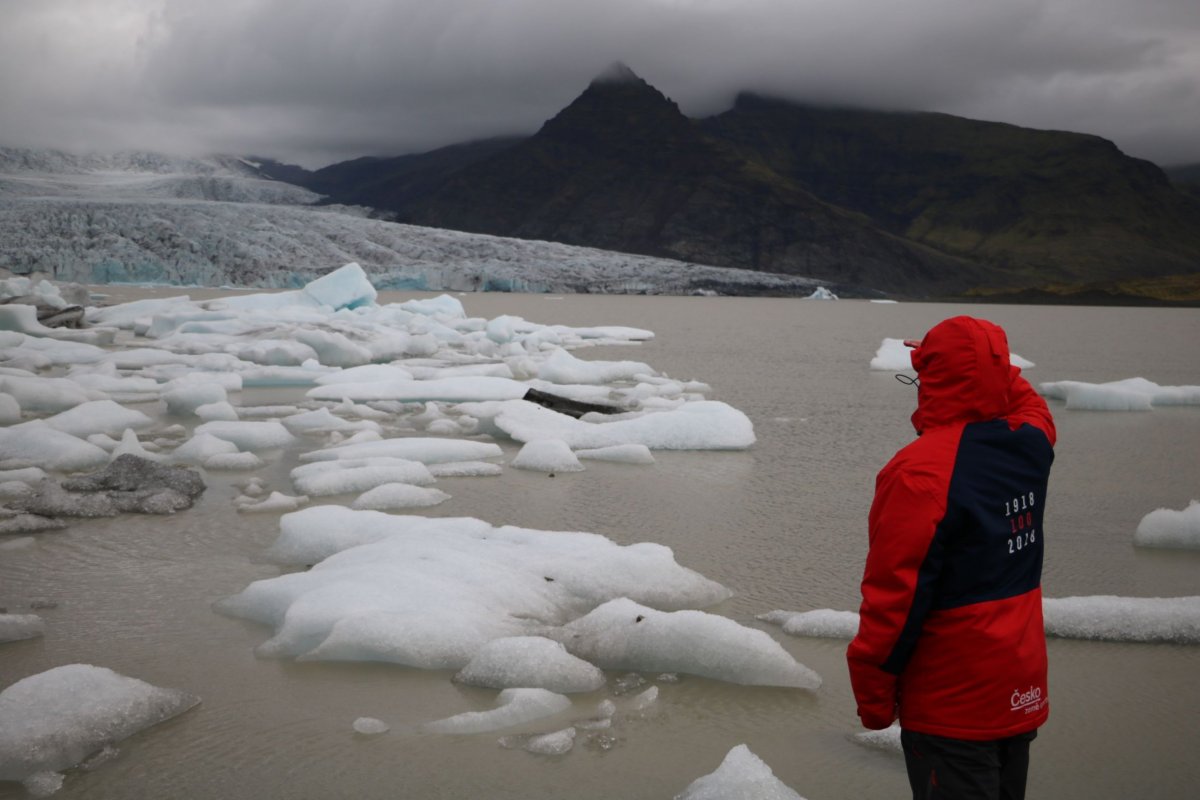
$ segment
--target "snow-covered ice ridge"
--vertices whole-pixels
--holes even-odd
[[[22,275],[39,270],[58,280],[88,283],[148,283],[190,286],[297,288],[341,264],[356,262],[366,267],[378,289],[453,291],[585,292],[671,294],[776,294],[820,297],[821,282],[806,278],[707,266],[545,242],[518,240],[397,224],[367,217],[368,209],[312,205],[320,197],[299,187],[262,178],[252,164],[235,158],[179,159],[147,153],[81,157],[55,152],[0,149],[0,266]]]

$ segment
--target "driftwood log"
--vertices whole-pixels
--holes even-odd
[[[570,416],[577,419],[588,413],[613,414],[623,413],[624,409],[609,405],[584,402],[562,397],[531,388],[527,392],[523,399],[537,404],[550,410]]]

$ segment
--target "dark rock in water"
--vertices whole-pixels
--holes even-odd
[[[589,413],[612,414],[624,413],[625,409],[609,405],[585,402],[555,395],[532,388],[524,395],[523,399],[548,409],[577,419]]]
[[[153,489],[171,489],[192,501],[207,489],[203,479],[195,470],[184,467],[164,465],[132,454],[122,454],[101,471],[84,476],[64,480],[61,487],[72,492],[134,492]]]
[[[191,507],[197,497],[205,491],[206,486],[199,473],[184,467],[163,465],[132,454],[122,454],[102,470],[92,474],[68,479],[59,484],[49,480],[38,482],[31,492],[10,500],[9,505],[14,509],[25,512],[24,517],[38,514],[40,519],[51,517],[112,517],[124,512],[151,514],[168,514]],[[0,520],[0,532],[20,532],[47,528],[19,528],[13,520]]]
[[[43,517],[72,517],[91,518],[116,516],[120,511],[106,494],[90,493],[79,494],[67,491],[63,487],[51,480],[44,480],[33,485],[32,491],[8,501],[10,507]]]
[[[110,492],[108,496],[119,511],[152,514],[169,514],[192,507],[193,498],[174,489],[167,488],[141,490],[130,492]]]

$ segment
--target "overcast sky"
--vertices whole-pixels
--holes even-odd
[[[400,154],[498,134],[530,133],[587,87],[589,80],[616,59],[624,62],[696,117],[727,109],[738,89],[749,89],[800,100],[900,109],[934,110],[1028,126],[1090,132],[1112,139],[1124,152],[1168,165],[1200,162],[1200,0],[520,0],[0,0],[0,145],[92,150],[136,149],[269,155],[313,167],[363,154]]]

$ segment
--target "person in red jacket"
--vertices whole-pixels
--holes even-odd
[[[1047,664],[1040,585],[1044,543],[1043,514],[1056,434],[1053,420],[1044,401],[1012,365],[1005,331],[993,323],[961,315],[939,323],[919,342],[909,342],[918,379],[918,408],[911,418],[919,438],[900,450],[878,475],[869,520],[869,550],[864,571],[859,629],[846,654],[861,724],[870,729],[883,729],[898,719],[913,798],[1024,798],[1030,742],[1048,715]]]

